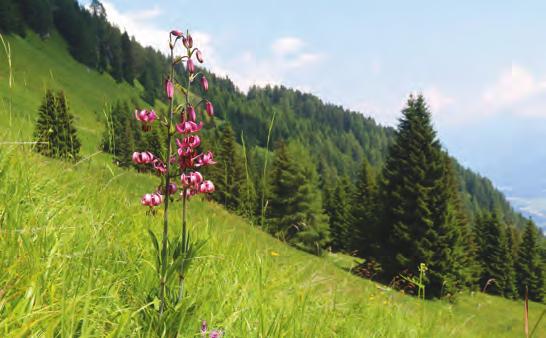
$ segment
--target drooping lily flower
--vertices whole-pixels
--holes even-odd
[[[201,141],[198,135],[192,135],[187,137],[185,137],[181,142],[178,138],[176,141],[178,147],[183,148],[188,147],[193,149],[198,147],[200,145]]]
[[[195,133],[201,130],[201,129],[203,125],[201,121],[198,125],[192,121],[186,121],[176,125],[176,129],[178,133],[184,134]]]
[[[145,194],[142,198],[141,200],[141,204],[145,206],[153,207],[157,206],[161,204],[163,200],[163,196],[160,194],[156,192],[156,193],[149,194]]]
[[[199,188],[199,192],[202,193],[211,193],[215,191],[215,189],[214,184],[209,180],[207,180],[200,184]]]
[[[203,176],[198,172],[190,172],[192,173],[185,174],[185,173],[181,175],[181,181],[183,186],[187,188],[188,187],[193,187],[197,188],[203,181]]]
[[[203,75],[201,78],[201,84],[204,91],[207,92],[209,87],[208,85],[208,81],[206,77]]]
[[[198,167],[216,164],[216,163],[213,159],[213,153],[210,151],[206,152],[208,153],[204,153],[200,155],[197,159],[196,167]]]
[[[168,99],[171,100],[173,99],[174,93],[174,87],[173,83],[170,79],[166,79],[165,82],[165,91]]]
[[[193,59],[188,59],[187,62],[187,68],[186,68],[189,73],[192,74],[195,72],[195,66],[192,60]]]
[[[135,117],[138,121],[142,122],[142,130],[146,132],[147,131],[149,131],[151,127],[150,124],[157,119],[157,116],[154,110],[149,111],[145,110],[135,110]]]
[[[175,30],[173,30],[169,33],[172,35],[178,37],[178,38],[183,37],[183,33],[181,31]]]
[[[167,171],[166,167],[164,163],[158,159],[155,159],[153,162],[153,166],[155,170],[156,170],[161,174],[165,174]]]
[[[132,159],[135,164],[148,164],[153,162],[154,160],[154,155],[150,152],[134,152],[132,156]]]
[[[196,51],[196,57],[199,62],[199,63],[203,63],[204,61],[202,53],[198,48]]]
[[[177,152],[180,157],[191,157],[189,156],[193,153],[193,149],[190,147],[180,147],[182,148],[178,148]]]
[[[207,114],[211,117],[214,115],[214,108],[211,102],[210,101],[206,101],[205,105]]]

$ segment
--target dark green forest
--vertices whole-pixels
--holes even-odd
[[[375,262],[377,279],[388,284],[399,275],[415,276],[420,263],[428,264],[427,295],[433,297],[449,296],[466,287],[477,288],[508,297],[521,297],[524,287],[529,287],[532,299],[542,302],[544,293],[544,240],[533,223],[514,211],[504,196],[488,179],[457,163],[442,146],[432,126],[430,111],[422,96],[411,96],[402,112],[398,128],[385,127],[359,113],[323,101],[316,96],[281,86],[253,87],[245,94],[228,78],[219,77],[205,69],[198,69],[208,77],[210,87],[207,96],[215,105],[214,129],[206,129],[208,143],[201,146],[213,150],[219,164],[206,173],[218,186],[213,198],[227,208],[246,217],[272,234],[299,248],[319,255],[325,250],[342,251]],[[104,7],[95,0],[88,11],[73,0],[1,0],[0,5],[0,32],[24,36],[29,28],[45,39],[56,30],[65,39],[74,58],[88,67],[111,75],[116,81],[142,85],[144,90],[141,98],[151,106],[165,95],[162,86],[168,61],[162,54],[149,47],[144,47],[107,21]],[[157,140],[164,137],[158,129],[145,135],[136,130],[130,103],[118,102],[113,105],[109,119],[105,119],[103,150],[111,153],[119,166],[131,167],[130,154],[145,147],[161,155],[164,151]],[[179,77],[183,78],[185,70],[179,65],[176,70]],[[205,94],[198,88],[196,96]]]

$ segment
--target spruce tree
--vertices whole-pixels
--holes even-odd
[[[270,178],[270,190],[268,214],[269,231],[274,234],[305,250],[315,253],[320,253],[329,240],[328,225],[328,220],[322,209],[321,195],[318,191],[318,178],[314,166],[302,164],[303,159],[295,157],[300,155],[295,155],[283,141],[278,141],[276,147]]]
[[[218,163],[212,170],[212,178],[215,178],[216,190],[214,197],[228,209],[242,213],[248,209],[248,193],[251,188],[246,178],[246,173],[242,156],[237,144],[234,132],[230,124],[227,123],[222,126],[219,137],[219,141],[217,145],[215,155]]]
[[[515,297],[515,273],[513,267],[513,262],[509,247],[508,248],[507,232],[496,214],[487,214],[478,218],[476,228],[478,243],[478,261],[481,267],[479,284],[482,289],[487,285],[486,291],[493,294],[502,295],[506,297]]]
[[[38,152],[45,156],[52,157],[56,157],[58,152],[58,136],[57,134],[59,119],[57,115],[58,110],[57,107],[57,101],[54,94],[51,90],[47,90],[39,110],[34,136],[35,141],[37,142],[34,149]]]
[[[351,222],[350,226],[351,238],[351,250],[355,251],[359,257],[367,258],[375,256],[378,252],[380,248],[380,235],[377,228],[377,218],[378,214],[377,197],[377,185],[367,160],[365,158],[362,163],[361,169],[356,187],[351,203]]]
[[[46,156],[64,159],[77,160],[81,144],[77,136],[77,132],[74,125],[74,117],[69,111],[69,107],[63,92],[59,92],[56,96],[51,90],[47,90],[42,103],[39,109],[39,114],[34,135],[36,142],[35,150],[40,153]]]
[[[116,164],[122,167],[128,167],[132,164],[131,159],[132,153],[137,150],[137,146],[135,144],[135,134],[141,135],[140,129],[134,124],[132,116],[128,111],[127,103],[117,102],[111,108],[110,116],[105,120],[105,130],[103,136],[103,150],[107,151],[113,155],[114,161]]]
[[[351,214],[350,213],[350,205],[349,196],[351,195],[350,188],[350,182],[346,176],[342,180],[338,180],[335,186],[326,191],[325,204],[326,213],[328,213],[331,238],[331,247],[333,251],[346,251],[349,247],[349,227]]]
[[[389,154],[383,171],[382,194],[383,210],[381,230],[378,237],[383,239],[381,254],[378,258],[383,266],[387,280],[401,273],[412,275],[418,275],[417,269],[420,263],[425,263],[429,268],[426,280],[428,296],[435,297],[455,291],[461,282],[457,279],[462,274],[459,254],[462,250],[459,219],[454,208],[454,196],[457,192],[451,188],[452,173],[432,126],[431,117],[423,97],[420,95],[416,97],[411,96],[401,118],[395,141],[389,150]]]
[[[58,137],[59,157],[66,159],[75,160],[78,158],[81,145],[77,135],[77,131],[74,125],[74,116],[70,113],[68,104],[64,94],[61,90],[57,95],[57,114],[59,121]]]
[[[122,71],[123,77],[128,83],[132,85],[134,81],[135,77],[135,58],[132,43],[126,31],[121,36],[122,65]]]
[[[429,289],[428,293],[432,296],[452,295],[462,287],[471,284],[474,272],[472,264],[473,258],[468,246],[466,246],[462,236],[467,225],[467,220],[463,212],[458,191],[458,182],[454,174],[451,160],[444,152],[442,157],[443,165],[443,175],[441,183],[432,190],[433,199],[431,204],[433,212],[434,226],[431,231],[433,235],[425,237],[425,240],[435,239],[424,245],[429,245],[433,255],[427,265],[429,269],[428,273]]]
[[[528,288],[529,299],[539,302],[542,302],[544,298],[544,262],[543,262],[540,254],[539,237],[538,230],[531,220],[529,221],[524,230],[521,244],[519,248],[516,263],[517,288],[520,296],[523,297],[525,293],[525,289]]]

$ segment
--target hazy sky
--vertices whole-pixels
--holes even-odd
[[[228,75],[243,91],[253,84],[282,84],[316,94],[323,99],[370,115],[383,124],[395,125],[404,101],[410,92],[422,92],[427,97],[443,145],[464,164],[491,178],[518,207],[534,217],[537,222],[546,225],[546,36],[546,1],[442,1],[296,1],[237,1],[233,0],[169,1],[103,0],[110,20],[144,44],[165,50],[168,29],[190,29],[194,34],[194,41],[203,51],[209,68],[218,73]]]

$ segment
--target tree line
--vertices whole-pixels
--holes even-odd
[[[250,149],[256,146],[265,147],[271,118],[276,113],[275,127],[271,136],[271,145],[281,140],[298,143],[306,148],[316,166],[319,177],[348,177],[355,181],[362,161],[366,160],[375,171],[379,171],[384,163],[388,149],[394,140],[395,129],[378,125],[373,119],[335,105],[325,103],[315,96],[280,86],[253,87],[246,93],[241,92],[229,78],[217,76],[205,69],[197,69],[206,75],[211,85],[207,95],[215,104],[215,113],[221,120],[229,121],[236,136],[244,132],[246,144]],[[145,48],[107,21],[106,12],[100,1],[93,0],[86,9],[74,0],[5,0],[0,3],[0,32],[25,35],[27,27],[45,37],[57,30],[64,38],[74,58],[93,69],[110,74],[114,79],[132,84],[140,83],[144,89],[141,93],[142,99],[153,106],[155,99],[163,97],[162,82],[167,65],[166,57],[149,47]],[[501,192],[494,188],[491,182],[453,161],[453,165],[459,178],[462,203],[469,212],[473,222],[481,211],[498,211],[502,219],[515,224],[520,229],[524,227],[526,220],[514,211]],[[183,76],[185,71],[179,64],[175,72]],[[203,95],[202,89],[197,89],[196,94]]]
[[[215,132],[211,146],[219,158],[219,165],[209,175],[220,185],[213,198],[231,210],[239,213],[262,225],[260,218],[265,215],[265,230],[299,248],[317,254],[326,249],[351,254],[365,259],[364,269],[374,266],[375,271],[367,271],[368,276],[373,275],[381,282],[390,283],[401,275],[408,277],[417,276],[419,263],[425,263],[428,269],[425,279],[428,297],[451,297],[464,288],[477,289],[511,298],[522,297],[528,287],[530,299],[543,302],[546,254],[543,237],[534,223],[528,219],[523,229],[519,230],[503,216],[501,208],[492,210],[482,209],[476,214],[465,206],[464,199],[466,192],[460,189],[460,177],[453,160],[441,146],[432,125],[430,113],[422,95],[409,98],[383,166],[377,171],[367,161],[363,161],[357,179],[346,176],[320,176],[308,149],[299,142],[276,141],[270,167],[263,170],[265,152],[262,148],[240,149],[230,123],[223,123]],[[265,204],[259,197],[265,194]]]
[[[0,4],[0,33],[13,33],[25,36],[28,27],[45,39],[57,30],[67,43],[70,52],[74,58],[92,69],[110,74],[117,82],[124,81],[132,85],[137,80],[144,88],[142,98],[151,104],[163,94],[161,89],[162,77],[167,65],[165,57],[152,48],[144,48],[125,32],[107,22],[104,6],[97,0],[93,0],[87,9],[83,7],[75,0],[2,0]]]

